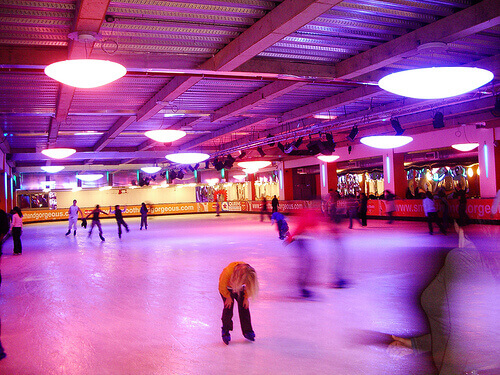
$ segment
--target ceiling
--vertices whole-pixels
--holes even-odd
[[[345,136],[358,124],[360,135],[394,133],[388,120],[396,116],[408,134],[432,131],[432,115],[438,111],[444,113],[446,126],[490,121],[500,83],[500,1],[434,0],[423,1],[401,0],[300,0],[271,1],[251,0],[181,0],[177,1],[133,0],[30,1],[0,0],[0,131],[3,135],[0,148],[7,155],[8,163],[17,171],[47,164],[48,159],[39,152],[48,147],[73,147],[78,152],[58,164],[82,168],[101,165],[107,169],[166,162],[165,153],[183,151],[203,151],[214,157],[245,150],[248,157],[259,157],[256,147],[261,146],[268,157],[282,160],[291,157],[270,144],[274,141],[289,142],[300,136],[318,137],[321,132],[331,132],[339,148],[348,144]],[[495,79],[488,85],[471,93],[445,100],[420,100],[404,98],[384,91],[375,84],[383,75],[404,69],[444,65],[481,67],[494,71]],[[44,75],[44,67],[56,61],[86,57],[105,59],[121,63],[127,68],[127,75],[114,82],[97,89],[76,89],[59,83]],[[144,136],[145,130],[184,129],[189,135],[171,144],[160,144]],[[67,37],[72,32],[97,34],[96,42],[84,44]],[[441,42],[440,48],[426,48],[430,42]],[[327,115],[323,120],[313,118],[318,114]]]

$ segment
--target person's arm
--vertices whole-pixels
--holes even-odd
[[[126,207],[124,207],[122,211],[122,213],[126,212]]]
[[[221,274],[219,280],[219,291],[221,295],[225,298],[225,305],[226,307],[230,307],[232,305],[233,301],[231,297],[231,295],[228,289],[229,283],[230,278],[232,273],[232,268],[231,270],[229,266],[225,268],[224,269]]]
[[[113,214],[117,211],[111,209],[113,208],[110,206],[109,210],[109,214]]]
[[[90,215],[92,215],[94,211],[95,210],[92,211],[85,217],[86,219],[90,217]]]
[[[102,210],[99,210],[100,212],[106,215],[110,215],[108,213]]]

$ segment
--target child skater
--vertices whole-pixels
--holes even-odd
[[[99,215],[101,213],[108,215],[108,213],[104,211],[101,210],[99,205],[96,205],[95,209],[89,213],[86,217],[86,219],[89,218],[92,214],[92,221],[89,232],[88,237],[91,237],[92,231],[96,224],[99,230],[99,236],[102,241],[105,241],[105,237],[104,239],[103,234],[100,222]]]
[[[258,282],[255,269],[248,264],[241,262],[233,262],[223,269],[219,279],[219,291],[224,302],[224,306],[222,316],[222,340],[227,346],[231,339],[230,333],[233,329],[233,321],[232,323],[234,300],[238,302],[238,310],[243,336],[250,341],[255,341],[255,334],[252,328],[249,307],[249,297],[255,297],[258,291]]]
[[[126,232],[130,232],[129,231],[128,225],[124,221],[122,213],[126,211],[126,207],[122,210],[121,210],[119,205],[115,205],[115,211],[111,210],[111,206],[110,209],[110,214],[115,214],[116,221],[118,226],[118,232],[119,238],[121,238],[122,232],[121,226],[123,225],[126,230]]]
[[[271,224],[275,224],[273,223],[276,222],[278,231],[279,233],[279,239],[284,240],[289,234],[289,228],[284,216],[282,213],[275,211],[271,216]]]

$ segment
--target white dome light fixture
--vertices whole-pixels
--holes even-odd
[[[210,157],[208,154],[202,153],[177,153],[173,154],[169,154],[165,156],[165,158],[175,163],[182,164],[194,164],[199,163],[206,160]]]
[[[485,69],[469,67],[435,67],[431,68],[427,68],[408,70],[395,73],[383,77],[378,83],[379,87],[385,90],[398,95],[419,99],[436,99],[447,98],[460,95],[469,92],[482,86],[491,81],[494,77],[493,73]]]
[[[66,168],[63,166],[42,166],[41,169],[46,172],[49,173],[57,173],[61,171]]]
[[[413,141],[413,138],[408,136],[386,135],[382,135],[380,136],[369,136],[361,138],[360,142],[370,147],[382,149],[388,149],[397,148],[405,145]]]
[[[269,161],[248,161],[244,162],[240,162],[239,161],[238,166],[244,169],[255,170],[256,170],[267,167],[267,166],[271,165],[271,162]]]
[[[48,157],[56,159],[62,159],[68,157],[72,155],[76,152],[76,150],[71,148],[53,148],[49,149],[46,149],[41,151],[42,154]]]
[[[141,170],[146,173],[151,174],[155,173],[161,170],[161,167],[155,166],[151,167],[142,167]]]
[[[453,144],[451,147],[457,150],[464,152],[471,151],[479,146],[479,144],[477,143],[464,143],[462,144]]]
[[[182,138],[186,136],[186,132],[179,130],[162,129],[158,130],[146,131],[145,134],[148,138],[152,139],[155,141],[165,143],[172,142]]]
[[[77,175],[76,178],[86,182],[92,182],[98,180],[103,177],[103,174],[84,174],[80,175]]]
[[[53,79],[66,85],[78,88],[94,88],[106,85],[124,76],[127,72],[125,67],[120,64],[106,60],[86,59],[75,59],[56,62],[46,67],[44,71],[46,75]]]
[[[341,157],[337,155],[319,155],[317,158],[322,161],[327,163],[335,161]]]

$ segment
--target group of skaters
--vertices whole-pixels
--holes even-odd
[[[118,228],[118,237],[121,238],[122,234],[122,225],[128,233],[130,231],[128,226],[123,217],[123,213],[126,212],[126,207],[121,210],[120,205],[115,205],[114,210],[110,207],[108,212],[101,209],[98,204],[86,217],[77,205],[77,200],[75,199],[68,210],[69,221],[68,230],[65,235],[70,235],[73,229],[73,235],[76,236],[78,219],[80,215],[82,222],[81,226],[87,228],[87,219],[91,218],[91,222],[88,234],[88,237],[91,237],[94,227],[97,226],[99,233],[99,237],[101,241],[105,241],[100,221],[100,214],[109,215],[114,213]],[[140,209],[141,219],[140,230],[144,229],[147,230],[148,225],[147,218],[149,210],[144,202],[143,202]]]

